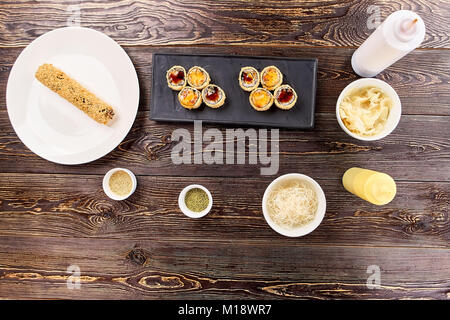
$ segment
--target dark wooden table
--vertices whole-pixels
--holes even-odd
[[[450,4],[449,0],[345,1],[318,0],[312,1],[94,1],[72,2],[8,0],[0,4],[0,298],[90,298],[162,299],[343,298],[405,298],[450,299],[450,26]],[[263,218],[260,205],[263,192],[274,176],[260,176],[259,165],[174,165],[170,158],[172,130],[179,128],[194,129],[191,124],[159,123],[149,120],[152,53],[169,51],[183,53],[217,53],[298,57],[315,57],[319,60],[316,124],[314,131],[280,130],[280,174],[298,172],[309,175],[318,181],[326,193],[328,204],[327,213],[320,227],[305,238],[285,238],[272,231]],[[31,153],[20,141],[11,127],[6,110],[5,93],[9,72],[20,51],[40,34],[66,25],[75,12],[68,4],[80,6],[81,25],[104,32],[123,46],[136,67],[142,92],[137,119],[125,140],[111,153],[99,160],[85,165],[65,166],[48,162]],[[341,130],[335,118],[335,101],[345,85],[358,78],[350,67],[350,56],[371,32],[366,25],[369,5],[377,5],[383,21],[394,10],[411,9],[420,14],[427,25],[427,34],[422,46],[379,75],[397,90],[403,105],[403,114],[397,130],[381,141],[365,142],[352,139]],[[398,196],[387,206],[373,206],[345,191],[340,180],[344,171],[354,165],[386,172],[396,178]],[[214,207],[208,216],[199,220],[188,219],[178,210],[177,197],[182,187],[198,182],[209,188],[214,196]],[[107,198],[100,187],[104,173],[117,166],[129,168],[137,174],[139,188],[132,197],[121,203]],[[367,288],[368,267],[376,265],[381,269],[381,286],[377,289]],[[81,289],[67,288],[71,265],[79,266],[81,275]],[[227,126],[218,126],[223,133]]]

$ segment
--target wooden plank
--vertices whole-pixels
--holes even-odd
[[[408,299],[450,299],[450,224],[449,220],[450,178],[449,136],[450,128],[450,28],[447,22],[450,11],[448,0],[399,0],[395,4],[382,1],[356,0],[264,1],[233,0],[217,1],[87,1],[77,4],[81,10],[81,24],[105,32],[124,46],[136,66],[141,86],[140,112],[131,132],[116,150],[102,159],[82,166],[61,166],[42,160],[32,153],[18,140],[7,117],[5,97],[7,78],[16,57],[31,40],[52,29],[65,26],[74,13],[67,7],[73,3],[43,0],[38,2],[6,0],[0,3],[0,241],[0,298],[157,299],[260,298],[275,299],[284,298],[343,299],[366,298]],[[260,165],[249,165],[250,147],[245,148],[246,165],[173,165],[170,155],[175,143],[169,137],[176,128],[193,129],[190,125],[156,123],[148,119],[151,79],[152,53],[168,51],[181,53],[259,55],[319,58],[316,130],[308,131],[280,131],[280,170],[273,176],[260,176]],[[347,137],[338,126],[334,116],[335,102],[340,91],[358,77],[352,72],[349,61],[354,49],[371,33],[366,24],[369,5],[379,6],[383,20],[391,11],[411,8],[423,17],[427,26],[427,36],[421,47],[378,76],[398,90],[403,106],[402,122],[394,133],[381,141],[365,143]],[[282,237],[270,229],[261,215],[261,199],[265,188],[276,175],[289,172],[303,172],[318,180],[327,195],[327,214],[321,226],[307,237],[294,239]],[[350,166],[366,167],[390,173],[397,180],[398,194],[394,201],[383,207],[373,206],[345,191],[339,179]],[[201,183],[213,191],[214,208],[207,217],[195,221],[182,215],[177,206],[178,191],[190,183]],[[138,174],[138,190],[129,200],[118,202],[108,199],[101,189],[102,175],[114,166],[128,167]],[[70,264],[81,268],[81,290],[69,290],[66,284]],[[367,267],[376,265],[381,268],[381,288],[367,289]],[[218,126],[223,135],[227,128]]]
[[[294,172],[303,172],[317,178],[330,179],[339,179],[346,169],[354,166],[367,167],[392,174],[398,180],[433,181],[448,181],[450,177],[449,139],[450,125],[448,117],[426,116],[403,116],[399,125],[393,133],[384,139],[373,142],[363,142],[349,137],[339,126],[334,115],[318,114],[316,118],[316,129],[312,131],[295,131],[283,130],[279,132],[279,152],[274,154],[273,159],[279,158],[279,174]],[[226,165],[226,159],[222,159],[224,164],[193,164],[194,142],[190,157],[192,164],[174,165],[171,156],[172,149],[179,141],[171,141],[172,132],[179,128],[185,128],[193,135],[193,124],[167,124],[150,121],[147,112],[140,113],[131,131],[121,144],[112,152],[101,159],[84,165],[66,166],[55,164],[42,159],[35,155],[22,144],[15,134],[4,111],[0,116],[0,153],[2,157],[2,172],[69,173],[103,174],[112,167],[123,166],[132,169],[136,174],[143,175],[194,176],[225,176],[250,177],[259,176],[264,165],[258,160],[256,164],[249,164],[249,154],[255,155],[249,148],[247,140],[245,151],[245,164]],[[223,150],[225,150],[226,134],[226,127],[218,126],[224,138]],[[202,132],[213,127],[205,125]]]
[[[379,207],[368,203],[346,192],[339,180],[318,180],[327,196],[327,213],[319,228],[304,238],[285,238],[272,231],[262,216],[261,201],[265,189],[273,178],[226,178],[138,177],[138,187],[136,193],[126,201],[118,202],[108,199],[101,189],[102,176],[90,175],[68,175],[0,174],[1,183],[0,190],[0,235],[14,236],[67,237],[79,237],[144,240],[151,239],[172,239],[181,242],[195,239],[214,242],[242,240],[247,243],[276,243],[289,246],[304,245],[401,246],[450,248],[450,183],[398,182],[398,194],[390,204]],[[213,193],[214,207],[208,216],[200,220],[193,220],[183,216],[178,207],[178,194],[187,184],[198,183],[207,187]]]
[[[162,2],[158,1],[85,1],[76,3],[59,1],[15,1],[9,0],[1,2],[0,9],[2,17],[0,28],[0,46],[8,47],[25,45],[37,36],[53,29],[66,26],[75,20],[80,21],[82,26],[91,27],[106,33],[123,45],[181,45],[204,44],[266,44],[308,46],[356,46],[361,44],[373,30],[369,28],[374,18],[369,6],[376,6],[382,22],[391,12],[402,9],[410,9],[422,16],[427,27],[426,37],[422,47],[443,48],[450,48],[448,17],[450,13],[450,7],[447,0],[401,0],[393,2],[366,0],[338,1],[328,0],[300,1],[250,1],[246,0],[206,1],[174,0]],[[76,12],[77,6],[81,10],[78,17]]]
[[[152,52],[165,52],[191,54],[226,54],[237,55],[318,58],[317,91],[316,111],[320,113],[335,113],[336,101],[341,91],[351,82],[357,79],[357,75],[353,73],[350,62],[354,49],[336,48],[332,50],[328,48],[268,47],[186,47],[180,48],[164,47],[160,48],[138,47],[124,47],[133,61],[139,77],[141,93],[140,110],[145,111],[149,110],[151,92],[152,66]],[[450,98],[450,50],[415,50],[379,75],[379,79],[386,81],[398,92],[403,106],[402,114],[450,115]],[[3,58],[0,62],[0,110],[4,108],[7,80],[14,61],[21,52],[22,48],[0,48],[0,54]]]
[[[252,243],[229,241],[212,243],[191,240],[172,242],[164,239],[135,241],[74,238],[16,237],[0,237],[0,297],[5,298],[151,299],[207,299],[211,298],[230,299],[287,299],[307,298],[318,299],[364,299],[373,298],[396,299],[402,298],[449,299],[450,273],[448,262],[450,258],[450,249],[365,248],[305,246],[293,247],[267,242],[261,245]],[[367,289],[367,279],[373,273],[367,273],[368,266],[378,266],[380,270],[380,287],[376,289]],[[66,268],[76,265],[80,272],[80,289],[68,289],[67,284],[70,274]]]

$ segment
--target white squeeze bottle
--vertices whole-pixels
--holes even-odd
[[[421,44],[425,35],[425,26],[423,21],[420,16],[413,12],[408,10],[401,10],[393,13],[378,27],[354,53],[351,61],[353,70],[362,77],[373,77],[391,65]]]

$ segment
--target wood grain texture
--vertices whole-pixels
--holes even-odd
[[[317,114],[316,119],[316,128],[312,131],[295,131],[281,130],[279,134],[279,174],[294,172],[303,172],[315,178],[332,179],[339,179],[347,168],[354,166],[365,167],[387,172],[399,180],[430,181],[449,181],[450,171],[442,169],[449,167],[450,160],[449,155],[450,139],[448,135],[450,124],[448,117],[426,116],[403,116],[397,129],[390,136],[375,142],[365,142],[356,140],[348,136],[339,126],[334,115],[328,114]],[[72,166],[65,166],[52,163],[40,158],[27,149],[16,136],[4,111],[0,116],[0,153],[2,157],[2,172],[69,173],[103,174],[113,167],[119,166],[131,168],[138,175],[196,176],[235,176],[254,177],[260,176],[262,168],[268,165],[250,164],[248,159],[250,152],[247,140],[245,151],[245,164],[237,165],[213,164],[192,164],[174,165],[171,157],[171,150],[178,142],[171,140],[172,132],[178,128],[185,128],[193,135],[193,124],[171,124],[157,123],[148,119],[148,112],[140,112],[131,131],[121,144],[112,152],[101,159],[88,164]],[[224,137],[226,141],[226,127],[218,126]],[[204,125],[203,132],[213,126]],[[191,158],[193,163],[193,142],[192,145]]]
[[[209,44],[246,45],[261,44],[309,46],[359,46],[373,30],[368,28],[367,20],[372,21],[373,13],[369,10],[369,6],[377,6],[382,21],[392,12],[402,9],[414,10],[423,17],[428,30],[422,47],[450,48],[448,17],[450,13],[450,4],[445,0],[401,0],[397,1],[367,0],[338,1],[326,0],[302,1],[298,0],[282,1],[250,1],[246,0],[206,1],[181,0],[159,1],[85,1],[81,2],[27,1],[17,1],[7,0],[0,4],[1,21],[0,26],[0,46],[6,47],[23,46],[38,36],[53,29],[66,26],[76,19],[75,7],[80,8],[80,21],[82,26],[94,28],[107,34],[123,45],[176,45]]]
[[[320,227],[307,237],[296,239],[285,238],[272,231],[263,218],[261,207],[262,194],[273,178],[226,178],[138,177],[138,188],[135,194],[125,201],[115,202],[106,197],[101,186],[103,176],[87,175],[48,175],[0,174],[0,179],[4,182],[0,189],[0,235],[12,236],[61,237],[78,237],[143,240],[152,239],[170,239],[182,242],[186,239],[210,241],[242,241],[248,243],[271,243],[275,245],[309,245],[398,246],[450,248],[450,183],[398,182],[398,194],[390,204],[380,207],[368,203],[345,191],[340,180],[318,180],[324,190],[327,200],[327,213]],[[202,184],[210,190],[214,199],[213,210],[202,220],[190,220],[179,211],[177,199],[179,192],[187,185],[193,183]]]
[[[350,60],[354,49],[336,48],[332,50],[328,48],[264,47],[189,47],[177,48],[165,47],[159,48],[137,47],[124,47],[134,64],[138,74],[141,92],[140,111],[149,111],[151,91],[152,67],[152,52],[164,52],[190,54],[220,54],[262,56],[271,56],[307,58],[318,58],[317,91],[316,111],[320,113],[335,113],[336,101],[341,91],[351,82],[359,78],[353,71],[350,65]],[[403,58],[380,74],[378,78],[388,82],[398,93],[403,105],[403,114],[428,115],[450,115],[450,105],[444,102],[450,100],[450,50],[416,50]],[[0,98],[0,110],[4,109],[7,80],[11,69],[22,48],[0,48]]]
[[[299,299],[350,299],[359,298],[412,299],[447,299],[450,292],[450,270],[448,265],[450,249],[374,248],[303,246],[294,247],[268,243],[259,244],[234,241],[215,241],[213,246],[208,241],[128,240],[117,240],[74,238],[13,237],[0,237],[0,285],[0,297],[18,298],[165,299]],[[374,265],[379,266],[381,271],[380,289],[369,289],[366,285],[368,276],[367,267]],[[66,284],[70,274],[66,269],[71,265],[79,266],[81,288],[70,290]]]

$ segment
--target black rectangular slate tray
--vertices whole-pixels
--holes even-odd
[[[249,126],[259,126],[302,129],[312,129],[314,125],[314,120],[316,85],[317,58],[305,59],[269,57],[202,55],[190,55],[155,53],[153,57],[153,75],[150,112],[150,119],[158,121],[170,121],[191,122],[195,120],[201,120],[206,123],[218,123]],[[273,105],[268,111],[257,111],[252,108],[249,102],[249,93],[240,88],[238,78],[241,68],[245,66],[253,66],[259,71],[269,65],[274,65],[279,68],[283,75],[283,84],[288,84],[296,90],[298,97],[296,105],[291,110],[282,110]],[[225,91],[226,101],[224,105],[217,109],[210,108],[203,104],[198,109],[190,110],[183,108],[178,101],[177,95],[179,91],[173,91],[167,86],[166,77],[166,71],[175,65],[183,66],[187,71],[193,66],[201,66],[211,75],[211,83],[218,85]]]

